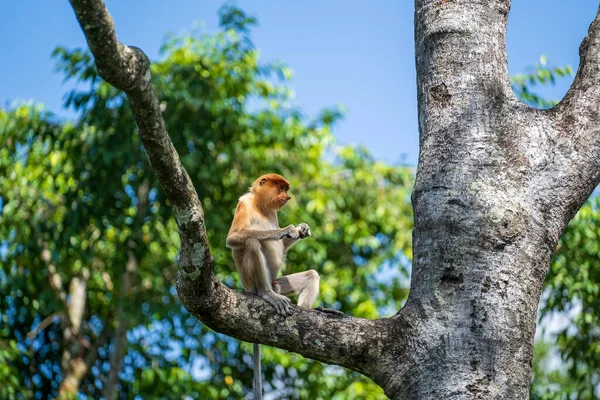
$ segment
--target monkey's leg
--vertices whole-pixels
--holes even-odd
[[[257,293],[262,298],[271,304],[281,316],[286,316],[291,313],[290,306],[290,300],[286,297],[274,292],[271,283],[265,257],[262,251],[262,247],[260,243],[257,239],[247,239],[245,245],[245,250],[243,262],[245,271],[249,275],[249,279],[253,281],[253,292]]]
[[[276,279],[273,286],[275,291],[280,294],[289,295],[293,294],[298,295],[298,306],[305,308],[311,308],[314,303],[315,302],[319,292],[319,283],[320,279],[318,273],[314,270],[309,270],[307,271],[301,272],[280,277],[281,278]]]
[[[317,298],[319,291],[319,274],[314,270],[309,270],[304,272],[283,276],[275,280],[273,287],[276,292],[287,295],[295,294],[299,295],[298,300],[298,306],[306,308],[311,308]],[[319,307],[314,309],[316,310],[338,316],[346,316],[341,311]]]

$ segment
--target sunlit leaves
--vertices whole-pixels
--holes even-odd
[[[600,318],[600,204],[599,197],[594,197],[583,206],[564,232],[546,280],[546,298],[541,313],[542,321],[560,311],[567,319],[568,324],[555,335],[560,355],[565,364],[565,373],[574,383],[568,387],[563,388],[564,392],[578,393],[580,399],[595,399],[595,389],[600,383]]]
[[[552,107],[559,101],[555,100],[548,100],[531,91],[535,87],[550,84],[554,85],[557,79],[572,76],[573,72],[571,66],[560,67],[552,66],[547,66],[547,57],[542,55],[537,65],[528,72],[514,75],[511,78],[511,84],[514,91],[518,98],[527,104],[534,107],[543,109]]]

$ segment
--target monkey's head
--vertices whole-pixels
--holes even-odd
[[[261,176],[253,182],[250,190],[256,197],[259,204],[265,208],[269,209],[278,210],[282,208],[291,198],[288,194],[290,183],[280,175],[276,174],[267,174]]]

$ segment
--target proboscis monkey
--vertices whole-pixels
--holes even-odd
[[[227,239],[227,247],[232,249],[234,261],[241,278],[245,290],[257,294],[272,305],[280,315],[285,317],[291,313],[290,299],[283,295],[298,295],[298,306],[305,308],[311,308],[317,297],[319,290],[319,275],[314,269],[277,278],[284,261],[286,252],[294,243],[311,235],[309,226],[305,223],[279,228],[277,213],[291,198],[288,194],[290,183],[278,174],[265,174],[255,180],[248,193],[242,196],[239,200]],[[260,356],[260,344],[254,343],[254,383],[255,399],[262,399]],[[343,315],[340,311],[319,308],[319,310]]]
[[[241,278],[245,290],[257,294],[272,305],[280,315],[285,316],[291,314],[290,301],[285,295],[298,294],[298,306],[311,309],[317,297],[319,289],[319,275],[314,269],[277,278],[284,261],[286,252],[294,243],[311,235],[309,226],[304,222],[297,226],[291,225],[284,228],[279,228],[277,213],[291,198],[288,194],[290,183],[278,174],[268,174],[260,177],[252,184],[248,193],[240,198],[227,239],[227,246],[232,249],[234,261]]]

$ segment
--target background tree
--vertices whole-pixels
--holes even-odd
[[[558,314],[565,320],[560,328],[547,333],[547,342],[557,344],[549,349],[542,347],[540,357],[545,355],[546,360],[559,356],[563,364],[548,372],[539,367],[534,376],[532,398],[543,399],[565,398],[594,399],[598,397],[600,384],[600,351],[598,347],[600,296],[599,276],[600,272],[599,249],[598,241],[599,200],[596,196],[584,205],[563,234],[546,280],[546,289],[540,316],[542,322],[549,321],[552,316]],[[540,378],[540,382],[535,381]]]

